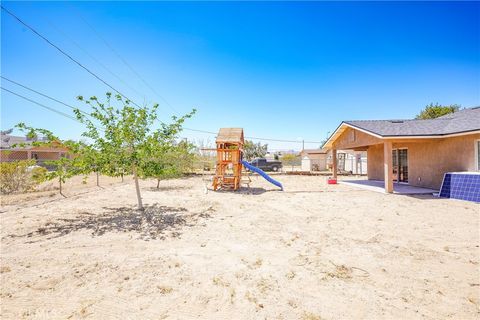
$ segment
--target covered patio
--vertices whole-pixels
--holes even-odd
[[[336,180],[337,176],[337,150],[367,151],[369,160],[368,163],[368,177],[372,184],[370,187],[377,189],[379,185],[387,193],[395,193],[394,186],[395,178],[399,178],[394,176],[394,168],[392,152],[393,150],[393,140],[389,139],[385,139],[378,135],[358,129],[342,123],[326,142],[324,147],[331,150],[332,154],[332,175]],[[372,157],[372,147],[376,150],[379,156],[374,159]],[[370,181],[364,181],[365,184]]]
[[[347,121],[342,122],[332,135],[328,138],[323,147],[331,151],[333,168],[331,173],[335,179],[337,175],[337,150],[343,150],[366,151],[368,159],[368,178],[372,182],[354,182],[377,189],[382,185],[385,193],[431,193],[441,188],[445,172],[476,172],[480,170],[480,129],[479,125],[480,113],[480,107],[465,109],[433,119],[422,120],[418,119],[396,120],[369,120]]]
[[[384,181],[380,180],[339,180],[338,183],[351,186],[373,191],[378,192],[385,193],[385,185]],[[420,187],[417,187],[406,184],[400,183],[393,183],[393,194],[411,195],[428,194],[438,193],[438,190]]]

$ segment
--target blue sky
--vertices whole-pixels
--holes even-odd
[[[140,103],[156,101],[162,108],[162,118],[166,119],[173,113],[186,113],[194,107],[198,109],[197,116],[187,123],[187,127],[216,132],[221,127],[243,127],[247,136],[294,140],[322,141],[343,120],[359,119],[412,118],[428,103],[459,104],[465,107],[480,105],[480,4],[475,2],[302,2],[73,2],[17,2],[1,1],[3,5],[130,98]],[[109,89],[1,10],[1,71],[2,75],[76,106],[76,95],[101,96]],[[79,124],[2,91],[1,125],[4,130],[21,121],[35,126],[46,128],[65,138],[80,138],[81,129]],[[68,113],[68,109],[2,80],[2,86]],[[89,23],[161,96],[154,93],[108,48],[91,28]],[[271,149],[301,149],[301,143],[268,142]],[[183,137],[214,140],[214,136],[185,131]],[[97,62],[98,60],[118,77],[113,76]],[[318,147],[317,143],[305,147]]]

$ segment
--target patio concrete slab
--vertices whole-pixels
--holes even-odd
[[[365,189],[377,192],[385,193],[384,185],[384,181],[378,180],[339,180],[338,183],[348,185]],[[394,183],[394,189],[393,193],[396,194],[410,195],[421,194],[430,194],[437,193],[440,191],[432,189],[412,186],[406,184]]]

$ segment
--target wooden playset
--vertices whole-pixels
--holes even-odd
[[[215,191],[220,189],[225,190],[239,190],[242,184],[249,186],[251,182],[250,173],[253,172],[258,174],[271,183],[283,190],[282,184],[271,177],[263,171],[243,159],[244,134],[242,128],[221,128],[216,139],[216,149],[205,148],[200,150],[205,151],[217,151],[215,174],[213,178],[213,190]],[[245,166],[247,170],[242,180],[242,170]],[[205,184],[205,194],[209,191]]]
[[[235,190],[239,189],[242,181],[242,156],[244,141],[243,128],[221,128],[216,139],[216,145],[217,157],[216,170],[213,182],[213,190],[224,189],[230,189]]]

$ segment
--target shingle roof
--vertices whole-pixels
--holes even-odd
[[[312,154],[321,154],[328,153],[328,150],[324,149],[305,149],[301,151],[301,153]]]
[[[24,136],[20,136],[6,135],[2,134],[1,137],[0,144],[0,148],[4,149],[13,147],[12,146],[12,145],[23,144],[31,144],[31,141],[27,141],[26,137]]]
[[[216,142],[220,142],[239,143],[243,143],[244,141],[243,129],[241,128],[220,128],[219,132],[216,139]]]
[[[475,107],[461,110],[435,119],[421,120],[369,120],[343,121],[347,124],[384,137],[395,136],[425,136],[446,135],[480,130],[480,107]]]

